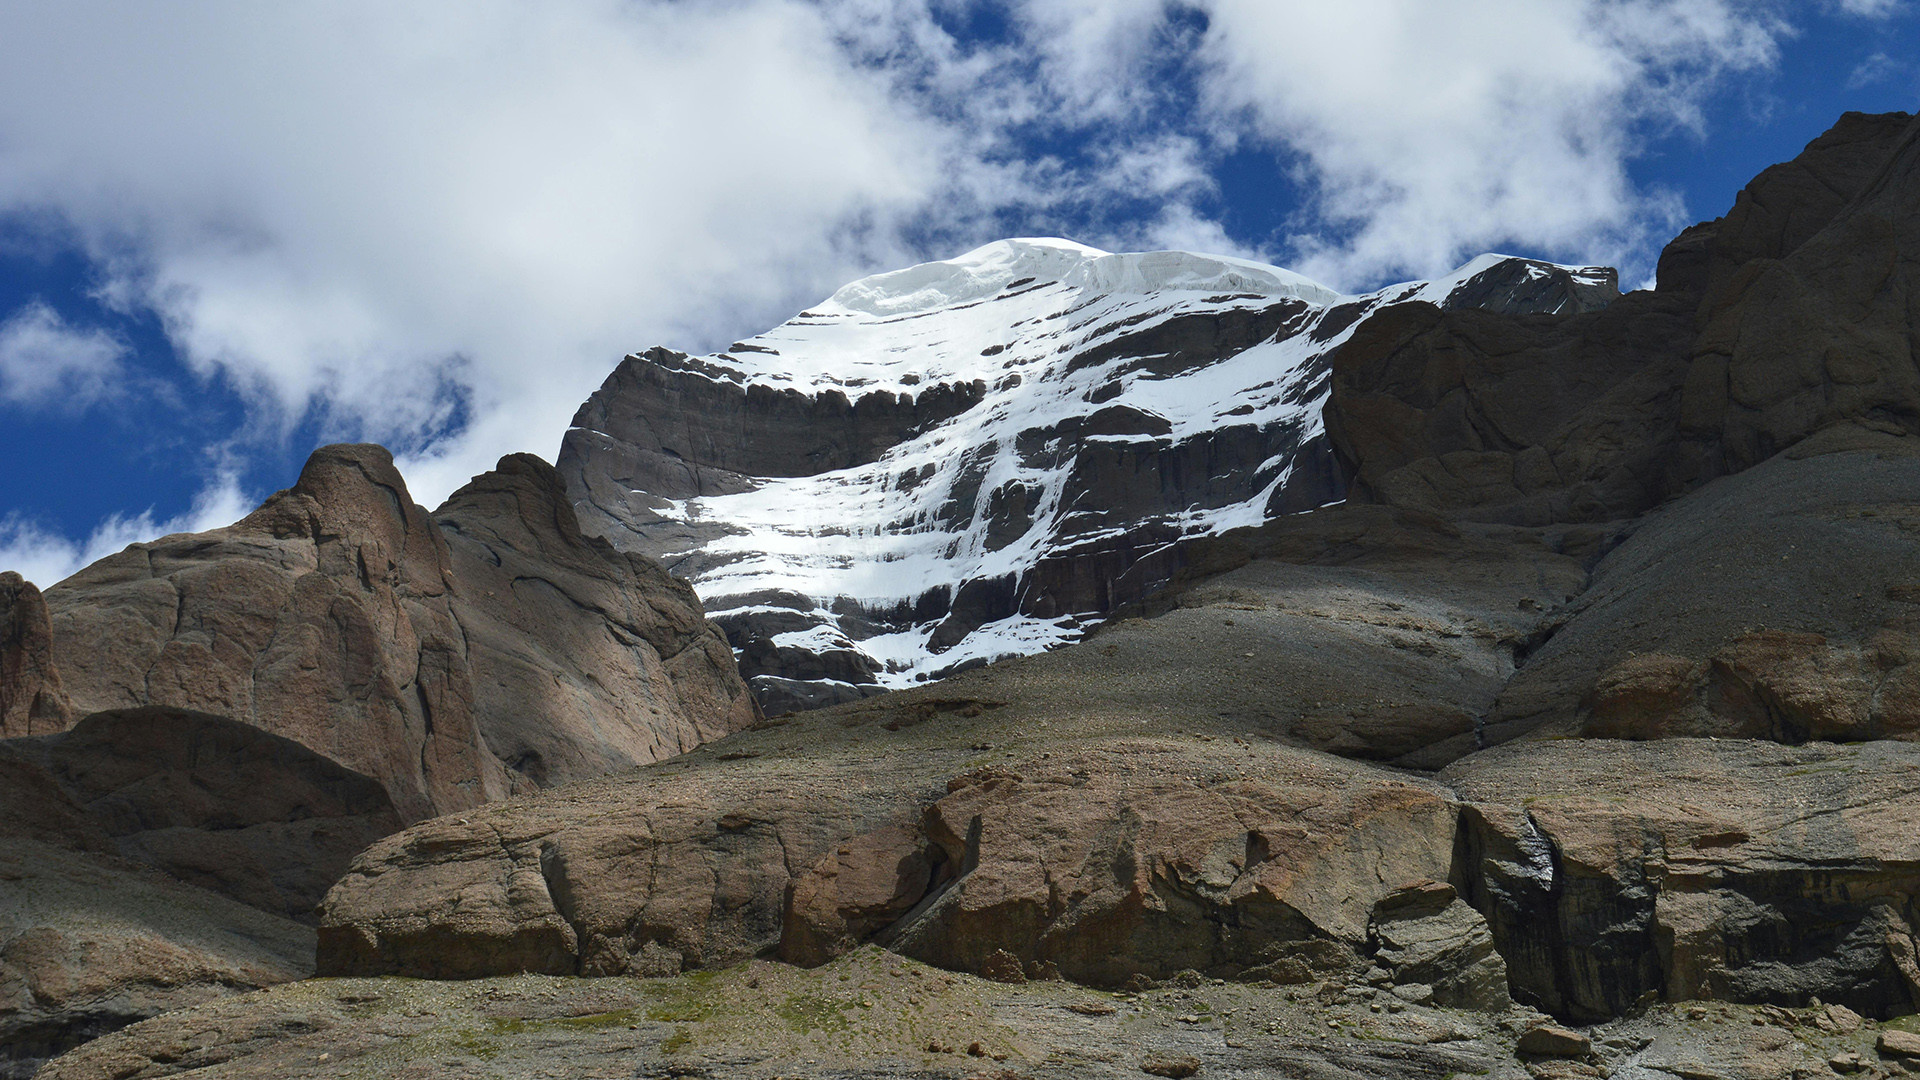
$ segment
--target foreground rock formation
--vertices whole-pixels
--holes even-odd
[[[516,456],[453,495],[437,519],[411,501],[385,450],[367,446],[322,448],[307,464],[298,483],[228,529],[134,545],[48,590],[43,605],[26,595],[9,609],[37,682],[15,693],[61,701],[24,715],[80,716],[107,709],[161,705],[235,719],[286,736],[380,781],[407,820],[474,806],[509,793],[669,756],[749,723],[755,712],[691,591],[652,565],[582,536],[548,466]],[[32,721],[5,732],[17,736],[48,730],[53,721]]]
[[[297,483],[230,528],[135,545],[42,592],[10,573],[0,581],[0,856],[20,867],[17,902],[0,909],[0,955],[9,996],[0,996],[0,1059],[27,1062],[158,1010],[309,973],[315,906],[360,850],[412,820],[677,754],[748,724],[758,714],[720,633],[704,620],[693,592],[652,563],[581,535],[553,468],[528,456],[511,457],[455,494],[435,516],[413,503],[384,449],[345,445],[316,451]],[[90,882],[113,914],[96,919],[61,908]]]

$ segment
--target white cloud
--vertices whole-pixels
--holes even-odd
[[[1673,203],[1658,193],[1636,190],[1625,169],[1643,123],[1698,125],[1698,98],[1718,75],[1772,64],[1776,27],[1721,0],[1471,0],[1439,6],[1419,0],[1349,0],[1338,5],[1275,4],[1260,0],[1207,0],[1212,21],[1204,51],[1213,69],[1207,88],[1226,121],[1244,120],[1263,136],[1302,155],[1301,176],[1315,186],[1319,198],[1295,243],[1306,258],[1295,268],[1337,283],[1365,283],[1389,275],[1438,273],[1477,252],[1513,245],[1597,261],[1643,257],[1649,238],[1675,226]]]
[[[115,5],[15,4],[0,14],[0,209],[56,209],[112,272],[106,295],[159,312],[191,366],[226,371],[265,406],[293,416],[318,401],[331,434],[389,440],[415,452],[410,477],[429,500],[510,449],[551,454],[570,414],[624,352],[656,342],[712,343],[780,318],[856,273],[906,257],[897,228],[955,184],[947,130],[891,102],[884,76],[846,62],[819,10],[790,0],[694,4],[600,0],[558,4],[431,3]],[[420,434],[438,430],[464,405],[472,424],[460,437],[423,449]]]
[[[34,301],[21,308],[0,325],[0,400],[23,406],[78,410],[111,394],[115,380],[121,373],[121,360],[129,351],[126,345],[104,330],[70,327],[55,310],[43,302]]]
[[[45,589],[94,561],[124,549],[128,545],[173,533],[198,532],[229,525],[251,511],[258,501],[241,490],[235,475],[224,473],[197,495],[189,511],[172,518],[156,520],[150,510],[134,515],[112,515],[100,523],[85,540],[75,541],[19,516],[0,517],[0,570],[12,570]]]
[[[1906,6],[1903,0],[1837,0],[1835,5],[1843,14],[1870,19],[1886,19],[1903,12]]]
[[[326,434],[394,444],[417,498],[431,503],[509,450],[552,454],[571,414],[625,352],[655,344],[708,348],[769,326],[861,273],[961,250],[999,234],[1079,225],[1077,238],[1105,246],[1173,244],[1259,255],[1205,212],[1219,155],[1252,141],[1286,153],[1317,196],[1295,216],[1298,267],[1338,284],[1447,268],[1483,248],[1510,245],[1587,260],[1637,256],[1679,216],[1672,196],[1634,189],[1624,168],[1646,123],[1696,125],[1700,90],[1722,74],[1769,64],[1777,28],[1731,0],[1352,0],[1338,4],[1245,0],[1013,0],[1008,39],[961,45],[941,27],[967,0],[615,0],[133,4],[22,1],[0,6],[0,211],[55,215],[80,236],[104,275],[99,295],[131,311],[156,311],[191,368],[224,374],[251,397],[256,438],[315,408]],[[1033,150],[1032,133],[1085,140],[1083,156]]]

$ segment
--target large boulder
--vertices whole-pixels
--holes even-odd
[[[1152,710],[1085,713],[1073,720],[986,699],[917,693],[888,696],[758,727],[668,763],[422,824],[375,844],[326,898],[318,956],[322,973],[473,977],[526,970],[559,974],[663,974],[728,964],[772,950],[797,963],[821,963],[869,939],[930,962],[965,971],[1038,969],[1106,986],[1194,969],[1221,976],[1299,980],[1361,972],[1373,950],[1376,907],[1406,884],[1448,877],[1457,812],[1446,791],[1428,782],[1274,742],[1169,732]],[[1015,755],[990,749],[1025,731]],[[983,682],[992,669],[955,680]]]
[[[1655,743],[1597,740],[1516,741],[1457,761],[1439,774],[1467,804],[1462,835],[1468,896],[1486,917],[1520,999],[1572,1020],[1590,1021],[1621,1014],[1651,991],[1673,1001],[1705,999],[1798,1006],[1817,998],[1881,1018],[1915,1011],[1920,985],[1914,934],[1920,912],[1920,746],[1893,742],[1787,747],[1764,741],[1673,739]]]
[[[690,591],[651,565],[581,536],[549,467],[531,458],[511,457],[450,500],[444,526],[411,500],[386,450],[373,446],[331,446],[314,452],[298,482],[231,527],[133,545],[46,591],[50,652],[16,648],[5,655],[50,655],[56,684],[43,661],[13,665],[39,681],[7,682],[8,701],[64,690],[72,716],[151,705],[226,717],[282,735],[382,783],[405,821],[472,807],[510,793],[660,758],[750,722],[755,713],[717,631],[706,624]],[[15,620],[35,642],[33,598],[16,587]]]

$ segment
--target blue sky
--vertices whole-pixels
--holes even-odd
[[[87,559],[167,529],[225,524],[292,479],[314,445],[347,437],[387,442],[429,505],[505,451],[554,452],[571,411],[626,352],[657,344],[710,349],[767,327],[854,277],[1016,235],[1061,235],[1111,249],[1182,247],[1265,259],[1352,291],[1444,271],[1484,250],[1620,265],[1629,286],[1645,280],[1660,244],[1686,223],[1720,214],[1755,171],[1790,157],[1846,110],[1913,111],[1920,97],[1920,15],[1909,0],[1609,0],[1356,0],[1335,6],[1274,0],[737,0],[698,4],[653,0],[425,0],[409,5],[11,3],[0,9],[0,460],[0,563],[48,583]]]

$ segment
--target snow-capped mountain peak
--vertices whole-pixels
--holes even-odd
[[[1535,312],[1587,311],[1616,295],[1609,271],[1485,255],[1443,278],[1347,297],[1287,270],[1232,258],[1167,251],[1113,254],[1062,239],[999,240],[957,257],[860,279],[775,329],[705,358],[658,349],[628,357],[580,411],[559,455],[584,528],[661,559],[695,584],[769,709],[824,703],[935,677],[958,666],[1046,648],[1076,638],[1088,623],[1147,587],[1171,544],[1343,498],[1345,493],[1321,424],[1330,356],[1377,310],[1408,302]]]

